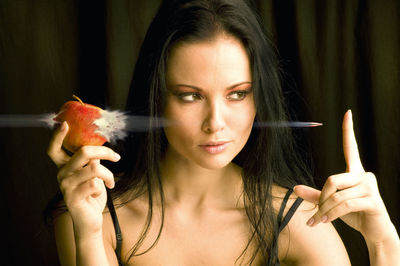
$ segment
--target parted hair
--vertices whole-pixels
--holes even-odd
[[[211,40],[219,34],[226,34],[235,38],[241,42],[247,53],[251,67],[252,83],[256,112],[255,122],[270,121],[288,121],[288,113],[282,91],[280,69],[275,48],[266,36],[257,13],[251,3],[244,0],[164,0],[149,27],[141,47],[135,67],[125,110],[134,115],[148,116],[153,117],[152,128],[162,123],[158,118],[162,117],[166,103],[166,69],[169,53],[174,46],[181,42],[190,43]],[[246,214],[251,225],[251,233],[246,247],[238,257],[237,262],[252,246],[251,260],[245,263],[251,265],[257,255],[261,254],[265,265],[275,265],[277,258],[278,225],[276,212],[272,204],[272,185],[278,185],[289,189],[298,184],[313,184],[312,178],[307,167],[299,153],[291,130],[284,127],[267,128],[253,127],[250,137],[241,152],[233,159],[242,169],[243,195]],[[149,209],[146,224],[139,239],[131,250],[129,259],[139,255],[138,250],[147,235],[152,220],[155,191],[160,193],[157,198],[161,199],[161,216],[164,221],[164,196],[160,174],[160,163],[165,153],[168,143],[162,129],[130,134],[125,141],[119,143],[115,149],[122,155],[122,159],[114,166],[109,166],[118,177],[116,185],[110,194],[114,200],[118,198],[122,204],[143,195],[147,195]],[[162,221],[157,239],[152,246],[141,254],[151,249],[157,242],[162,232],[163,223]],[[155,186],[161,188],[156,190]]]

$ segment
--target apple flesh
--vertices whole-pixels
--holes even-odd
[[[77,101],[69,101],[64,104],[54,119],[56,121],[61,123],[64,121],[68,122],[69,130],[63,142],[63,146],[68,150],[72,152],[76,152],[81,147],[85,145],[95,145],[102,146],[107,140],[107,138],[98,132],[98,127],[95,122],[102,117],[104,110],[96,106],[82,102],[77,96],[73,95],[73,97],[77,99]]]

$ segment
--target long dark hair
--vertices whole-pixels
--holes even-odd
[[[268,121],[287,121],[288,116],[282,92],[279,66],[274,47],[267,38],[256,13],[250,4],[243,0],[165,0],[161,5],[148,30],[142,45],[134,71],[126,108],[131,114],[154,117],[150,126],[160,126],[162,122],[157,119],[163,115],[165,104],[166,89],[165,78],[168,55],[173,46],[180,42],[194,42],[210,40],[222,33],[232,36],[241,42],[247,51],[251,66],[256,115],[255,122]],[[260,252],[266,265],[274,265],[277,257],[278,222],[276,213],[272,205],[272,185],[276,184],[283,187],[290,188],[297,184],[312,184],[312,178],[302,159],[298,154],[292,132],[289,128],[278,127],[274,128],[258,128],[254,127],[244,148],[234,159],[235,163],[242,167],[243,193],[246,213],[252,228],[252,232],[247,245],[237,260],[246,253],[252,242],[256,248],[252,254],[249,264],[251,264]],[[115,166],[110,163],[109,168],[119,177],[114,189],[110,191],[112,199],[119,199],[120,205],[146,194],[149,206],[147,220],[139,239],[132,248],[129,259],[147,252],[156,244],[161,234],[164,220],[164,196],[160,174],[160,164],[168,143],[162,129],[130,134],[126,140],[113,148],[122,155],[121,161]],[[141,254],[136,254],[149,230],[153,214],[153,204],[156,188],[158,187],[161,209],[162,223],[156,240],[151,247]]]
[[[242,0],[169,0],[162,3],[147,32],[135,67],[126,109],[133,114],[149,116],[156,118],[162,116],[165,105],[166,86],[165,82],[166,66],[169,52],[173,46],[179,42],[194,42],[210,40],[220,33],[231,35],[241,41],[246,50],[250,60],[255,103],[257,111],[255,121],[286,121],[288,117],[280,82],[279,67],[274,48],[268,40],[257,16],[250,4]],[[251,258],[250,265],[258,253],[262,254],[267,265],[275,263],[277,252],[277,218],[272,203],[272,185],[276,184],[283,187],[290,188],[297,184],[312,184],[312,178],[297,151],[292,133],[288,128],[276,127],[278,128],[254,128],[244,148],[233,161],[242,167],[244,190],[245,209],[253,231],[247,246],[238,259],[244,254],[254,240],[257,247]],[[153,130],[147,133],[131,134],[124,144],[122,160],[119,165],[122,174],[112,194],[112,198],[124,198],[128,201],[146,193],[148,194],[149,211],[146,225],[139,240],[132,249],[130,257],[140,255],[136,253],[147,234],[153,214],[153,193],[155,185],[159,186],[162,210],[162,221],[164,217],[164,197],[160,175],[160,162],[166,149],[167,142],[162,130]],[[158,240],[162,230],[162,223],[158,238],[148,250],[154,246]],[[162,123],[156,119],[152,123]]]

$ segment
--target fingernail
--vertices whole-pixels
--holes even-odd
[[[352,119],[352,113],[351,109],[348,110],[349,114],[349,118]]]
[[[114,157],[116,160],[120,160],[121,156],[117,153],[114,153]]]
[[[312,226],[313,225],[315,220],[313,219],[315,218],[310,218],[307,222],[306,224],[309,226]]]
[[[325,215],[321,217],[321,222],[325,223],[326,221],[327,223],[328,217]]]

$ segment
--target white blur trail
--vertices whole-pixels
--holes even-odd
[[[49,113],[47,114],[26,114],[22,115],[18,114],[0,115],[0,127],[44,127],[53,128],[54,126],[57,122],[52,119],[57,115],[53,113]]]
[[[174,124],[172,121],[161,118],[129,115],[125,112],[116,110],[103,110],[100,118],[94,121],[94,124],[99,128],[95,131],[104,136],[109,142],[113,142],[124,139],[127,136],[128,132],[146,132],[151,130],[170,126]],[[34,127],[43,127],[53,129],[58,122],[53,119],[58,115],[55,113],[48,113],[46,114],[26,114],[22,115],[18,114],[0,115],[0,127],[11,127],[15,128]],[[301,128],[322,126],[322,123],[312,122],[290,121],[267,121],[265,122],[255,122],[253,127],[257,128],[276,127],[284,127]]]
[[[125,112],[114,110],[103,110],[101,113],[101,117],[93,122],[97,127],[96,133],[103,135],[107,140],[109,142],[113,142],[124,139],[127,136],[128,132],[146,132],[155,129],[171,125],[171,122],[163,118],[154,118],[143,116],[137,116],[129,115]],[[0,128],[4,127],[11,128],[42,127],[52,129],[60,122],[54,120],[58,114],[54,113],[49,113],[45,114],[18,114],[0,115]],[[75,119],[80,119],[79,117],[75,117]]]

